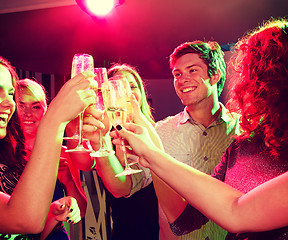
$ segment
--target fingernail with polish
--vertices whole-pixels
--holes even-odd
[[[122,128],[122,126],[121,125],[117,125],[116,128],[119,132]]]
[[[73,209],[71,207],[70,212],[73,212]]]

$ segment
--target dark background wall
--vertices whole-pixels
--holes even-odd
[[[285,17],[288,13],[288,0],[282,0],[189,0],[126,0],[124,4],[118,7],[108,16],[104,19],[93,19],[79,8],[73,0],[0,0],[0,20],[1,24],[0,39],[0,55],[11,61],[13,65],[22,70],[47,75],[53,75],[53,83],[45,83],[45,76],[42,81],[50,90],[52,98],[65,80],[64,76],[70,76],[71,61],[75,53],[88,53],[94,56],[96,67],[109,67],[111,63],[116,62],[128,63],[137,67],[141,75],[145,80],[157,120],[182,110],[182,106],[174,92],[171,75],[168,62],[168,58],[173,49],[182,42],[196,40],[216,40],[225,49],[229,50],[229,45],[236,42],[248,30],[252,29],[271,17]],[[26,3],[25,7],[9,6]]]

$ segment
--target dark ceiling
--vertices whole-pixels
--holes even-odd
[[[13,65],[20,69],[44,73],[69,74],[73,55],[79,52],[88,53],[94,56],[96,66],[104,66],[108,67],[110,63],[119,61],[137,66],[143,78],[171,78],[168,62],[168,56],[177,45],[185,41],[198,40],[216,40],[222,45],[235,42],[248,30],[253,28],[271,17],[283,17],[288,15],[288,0],[127,0],[124,4],[118,7],[104,20],[93,19],[84,12],[76,5],[29,11],[4,14],[0,14],[1,27],[0,40],[0,54],[11,61]]]

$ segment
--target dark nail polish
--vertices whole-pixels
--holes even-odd
[[[70,212],[73,212],[73,209],[71,207]]]
[[[69,220],[69,217],[66,217],[66,220]]]
[[[71,223],[71,220],[68,220],[68,223]]]
[[[122,126],[121,125],[117,125],[116,128],[119,132],[122,128]]]

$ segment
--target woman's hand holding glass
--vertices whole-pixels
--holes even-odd
[[[131,104],[133,111],[133,123],[124,124],[125,127],[127,127],[127,130],[121,131],[122,133],[116,133],[116,131],[111,132],[110,135],[113,138],[112,143],[118,146],[122,144],[123,138],[119,138],[119,134],[124,137],[124,139],[128,142],[132,149],[129,153],[133,156],[138,155],[138,159],[143,157],[144,154],[148,152],[152,149],[158,149],[163,150],[162,143],[154,127],[147,119],[143,114],[137,101],[133,95],[131,97]],[[140,162],[141,166],[147,167],[147,163],[144,158]],[[124,132],[126,132],[126,135],[122,135]]]
[[[133,114],[133,117],[131,122],[135,123],[144,127],[147,129],[151,139],[153,142],[159,149],[164,150],[164,148],[161,140],[157,133],[155,128],[154,125],[152,125],[144,115],[141,110],[139,104],[134,96],[135,95],[132,95],[130,101]]]
[[[92,56],[87,54],[75,54],[73,58],[72,64],[71,75],[72,78],[76,75],[82,72],[87,71],[94,71],[94,61]],[[84,147],[83,144],[82,130],[83,124],[83,112],[81,112],[79,116],[79,124],[78,129],[72,137],[69,137],[63,138],[68,140],[71,139],[78,139],[78,144],[75,149],[70,149],[66,150],[67,152],[80,151],[90,151],[90,150]]]
[[[111,125],[110,121],[106,112],[100,111],[97,109],[95,105],[92,106],[90,106],[85,110],[84,115],[83,124],[84,122],[83,129],[83,136],[87,139],[89,140],[90,144],[94,151],[96,151],[100,149],[100,148],[102,144],[102,149],[111,149],[110,155],[111,154],[115,153],[114,152],[111,145],[111,141],[102,141],[108,137],[110,140],[110,138],[109,134],[107,134],[110,130],[111,129]],[[105,143],[111,146],[106,146],[104,147]]]
[[[112,143],[116,145],[117,146],[121,146],[122,144],[123,138],[127,140],[131,146],[134,152],[139,156],[139,160],[140,164],[144,167],[149,167],[149,163],[145,158],[145,154],[148,154],[155,150],[159,150],[159,148],[155,146],[150,136],[148,131],[145,127],[132,123],[128,123],[123,126],[123,127],[119,125],[115,128],[118,130],[110,132],[110,136],[113,138]]]
[[[51,115],[52,118],[55,119],[55,122],[64,122],[68,123],[71,119],[75,119],[79,114],[81,112],[87,107],[91,105],[95,104],[95,93],[93,89],[97,87],[97,83],[92,79],[95,75],[91,72],[84,72],[79,74],[64,84],[58,93],[56,97],[52,100],[50,104],[47,112],[44,117],[46,118]]]
[[[107,69],[105,68],[94,68],[95,78],[98,84],[98,88],[96,90],[95,88],[96,98],[96,102],[95,106],[97,110],[101,113],[101,119],[105,120],[104,116],[108,116],[104,113],[105,109],[102,91],[105,84],[108,80],[107,73]],[[103,138],[107,132],[103,131],[104,130],[100,128],[97,132],[98,132],[99,138],[99,148],[97,151],[93,151],[90,155],[90,156],[95,157],[104,157],[112,155],[115,153],[111,148],[105,148]]]

